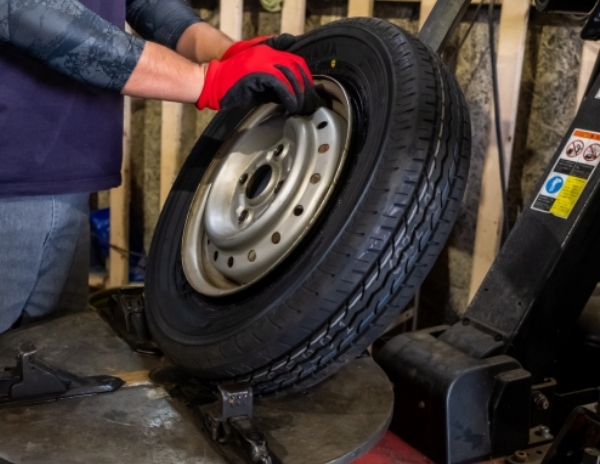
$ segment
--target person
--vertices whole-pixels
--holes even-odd
[[[287,35],[236,42],[201,20],[184,0],[0,0],[0,333],[23,322],[33,321],[59,309],[68,311],[86,307],[89,251],[88,197],[90,192],[113,188],[120,183],[122,124],[122,95],[196,104],[198,108],[224,109],[273,101],[279,102],[291,113],[309,112],[317,100],[309,68],[301,57],[285,51],[295,39]],[[126,20],[140,37],[129,34],[120,28]]]

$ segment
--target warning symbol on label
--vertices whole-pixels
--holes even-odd
[[[547,180],[546,187],[546,191],[551,194],[555,194],[556,193],[563,187],[564,181],[562,177],[559,176],[555,176]]]
[[[589,145],[584,152],[583,155],[584,160],[588,162],[593,162],[600,157],[600,144],[594,143],[590,145]]]
[[[581,140],[573,140],[568,146],[565,151],[565,154],[569,157],[574,158],[580,155],[583,150],[584,146],[584,142]]]
[[[600,133],[582,129],[575,129],[559,153],[551,170],[541,185],[537,194],[531,206],[532,209],[564,219],[567,219],[575,208],[588,183],[595,174],[596,167],[600,164]]]

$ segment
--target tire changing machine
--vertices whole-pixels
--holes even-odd
[[[570,389],[552,378],[558,358],[573,342],[569,338],[586,303],[600,279],[600,168],[600,61],[597,61],[586,95],[573,122],[536,188],[537,193],[519,218],[461,320],[452,326],[441,326],[400,335],[387,342],[377,359],[395,385],[395,410],[391,430],[439,464],[453,464],[479,462],[495,456],[510,456],[506,461],[493,462],[560,464],[600,463],[600,445],[599,382],[580,389]],[[418,37],[435,50],[440,51],[469,5],[469,0],[438,0]],[[584,39],[600,40],[600,4],[594,1],[536,0],[538,9],[548,11],[591,13],[582,33]],[[574,355],[566,362],[584,366],[578,371],[571,371],[570,377],[598,368],[600,355],[597,344],[592,358],[583,360]]]

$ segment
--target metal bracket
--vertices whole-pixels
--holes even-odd
[[[143,287],[125,287],[118,289],[115,293],[110,296],[107,306],[97,308],[100,314],[103,318],[120,337],[128,343],[133,350],[139,353],[157,356],[161,356],[162,352],[152,339],[146,320],[145,310],[144,291]]]
[[[50,402],[61,399],[105,393],[114,391],[124,384],[121,379],[109,376],[101,376],[81,377],[52,366],[36,356],[36,349],[32,342],[27,341],[20,344],[17,351],[16,366],[11,368],[5,368],[5,372],[0,372],[0,407]]]
[[[541,464],[596,464],[600,462],[600,417],[598,413],[598,402],[575,408],[558,434],[550,449]]]
[[[217,391],[175,367],[171,366],[152,371],[151,377],[154,382],[162,384],[172,397],[184,403],[193,415],[205,434],[209,436],[211,444],[228,462],[235,464],[247,463],[256,464],[281,464],[281,462],[268,446],[266,438],[252,418],[253,414],[253,395],[251,385],[247,382],[220,384]]]
[[[265,436],[261,433],[252,419],[253,401],[252,389],[248,381],[239,383],[219,385],[218,389],[220,397],[214,402],[200,407],[199,410],[203,417],[205,425],[213,441],[223,444],[233,445],[241,455],[248,459],[250,463],[265,464],[273,464],[279,462],[268,448]]]

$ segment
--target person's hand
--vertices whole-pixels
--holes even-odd
[[[296,43],[297,39],[296,37],[285,32],[284,34],[271,36],[262,36],[247,40],[243,40],[236,42],[227,49],[221,58],[221,61],[228,59],[248,49],[258,45],[267,45],[275,50],[282,51],[287,51],[290,47]]]
[[[304,59],[294,54],[275,50],[267,45],[259,43],[224,60],[215,60],[211,61],[206,72],[204,86],[196,105],[198,109],[209,108],[215,110],[228,109],[234,107],[249,107],[264,103],[272,102],[281,103],[287,111],[293,114],[305,114],[315,110],[319,98],[314,89],[312,76]]]

